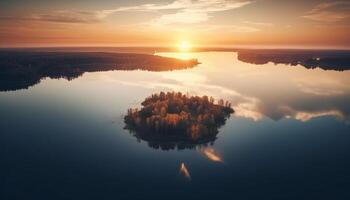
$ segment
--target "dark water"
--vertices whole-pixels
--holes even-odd
[[[73,80],[47,78],[28,88],[14,91],[0,92],[0,156],[1,160],[0,175],[0,199],[118,199],[122,198],[135,199],[207,199],[211,198],[244,199],[350,199],[350,71],[323,70],[319,68],[309,69],[299,65],[295,66],[268,64],[258,65],[245,63],[237,60],[237,54],[229,52],[204,52],[190,54],[158,53],[163,56],[186,58],[197,58],[202,64],[193,68],[168,72],[134,71],[121,71],[89,72]],[[129,107],[137,107],[144,98],[158,91],[179,91],[197,95],[207,95],[231,101],[236,111],[221,129],[214,144],[193,149],[176,150],[176,149],[165,150],[152,148],[146,141],[139,141],[124,128],[123,116]],[[180,167],[183,162],[188,170],[190,178],[180,173]]]

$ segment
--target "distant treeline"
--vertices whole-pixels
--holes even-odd
[[[35,84],[39,83],[41,79],[46,77],[55,78],[63,78],[71,80],[80,76],[86,72],[91,72],[115,70],[135,70],[160,71],[166,71],[190,68],[196,66],[198,63],[196,59],[188,60],[182,60],[151,55],[144,54],[124,53],[76,52],[29,52],[7,51],[0,51],[0,91],[14,90],[21,89],[25,89]]]
[[[130,130],[135,133],[135,136],[141,139],[149,141],[153,145],[157,142],[167,142],[176,146],[176,144],[187,144],[187,146],[192,146],[188,144],[202,144],[210,141],[214,141],[218,132],[218,128],[223,125],[233,111],[229,102],[221,100],[219,100],[216,104],[214,98],[206,96],[191,96],[183,94],[180,92],[161,92],[158,94],[154,94],[147,98],[142,103],[143,107],[139,110],[130,108],[124,118],[126,124],[125,128]]]
[[[238,50],[238,59],[241,61],[254,64],[267,64],[268,62],[272,62],[276,64],[288,64],[294,66],[301,65],[308,69],[317,68],[317,67],[326,70],[331,70],[342,71],[350,69],[350,51],[340,50],[255,50]]]

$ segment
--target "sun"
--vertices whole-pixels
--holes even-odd
[[[178,47],[179,51],[186,52],[190,50],[191,48],[191,44],[190,43],[186,41],[182,41],[182,42],[178,44]]]

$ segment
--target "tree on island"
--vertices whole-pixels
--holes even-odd
[[[144,100],[141,104],[143,107],[139,110],[130,108],[124,118],[126,124],[125,128],[137,133],[141,138],[148,137],[152,137],[160,139],[169,139],[193,142],[197,142],[209,140],[213,140],[218,133],[218,128],[225,124],[226,119],[234,112],[230,103],[221,99],[220,99],[216,105],[213,97],[203,96],[202,97],[185,95],[180,92],[161,92],[158,94],[154,94]]]

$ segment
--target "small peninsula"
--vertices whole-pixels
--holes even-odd
[[[190,143],[203,143],[215,140],[219,127],[225,124],[226,119],[234,112],[230,103],[221,99],[216,102],[213,97],[203,96],[192,96],[184,94],[180,92],[161,92],[158,94],[154,94],[147,98],[141,103],[142,107],[140,110],[136,108],[130,108],[124,118],[126,126],[125,128],[137,134],[137,137],[145,140],[160,141],[180,141]]]

